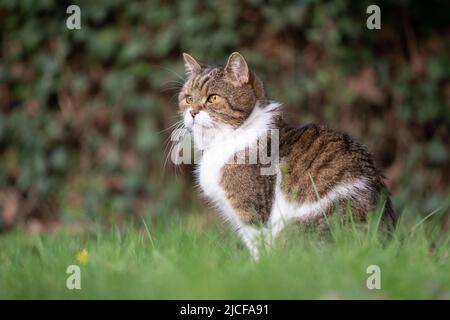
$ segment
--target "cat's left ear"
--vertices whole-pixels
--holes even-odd
[[[183,53],[183,57],[186,70],[186,73],[189,75],[193,74],[200,73],[201,69],[202,69],[202,65],[195,60],[192,56],[186,53]]]
[[[244,58],[241,54],[237,52],[233,52],[229,57],[225,69],[226,72],[230,77],[233,83],[237,86],[241,86],[249,82],[249,71],[248,66]]]

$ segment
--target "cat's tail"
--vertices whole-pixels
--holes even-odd
[[[398,216],[395,210],[394,210],[392,202],[389,196],[386,199],[386,201],[383,214],[383,223],[387,230],[392,232],[396,229],[398,221]]]

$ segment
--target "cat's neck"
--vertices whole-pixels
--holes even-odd
[[[280,114],[280,109],[281,103],[273,101],[269,101],[265,103],[258,101],[249,117],[245,120],[243,124],[235,130],[238,134],[251,130],[260,131],[276,128],[276,123],[277,119]]]
[[[201,150],[206,151],[212,148],[217,149],[225,143],[230,143],[236,144],[236,149],[242,145],[245,148],[257,140],[257,138],[263,134],[267,134],[267,130],[272,129],[277,129],[278,127],[280,115],[280,103],[273,101],[269,101],[265,103],[258,101],[249,117],[245,120],[243,124],[237,128],[234,128],[230,126],[224,126],[212,129],[207,129],[200,132],[194,132],[194,141],[197,148]]]

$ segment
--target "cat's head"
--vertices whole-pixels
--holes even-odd
[[[193,57],[185,53],[183,54],[186,71],[188,76],[179,94],[179,106],[184,118],[184,123],[186,127],[194,130],[198,129],[211,128],[225,126],[231,128],[238,128],[249,116],[252,112],[257,102],[264,104],[267,100],[262,83],[249,68],[245,60],[241,54],[234,52],[229,56],[228,61],[225,66],[213,66],[205,65],[196,61]]]

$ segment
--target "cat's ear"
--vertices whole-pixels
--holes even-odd
[[[233,83],[237,86],[241,86],[249,82],[249,71],[248,66],[244,58],[241,54],[237,52],[233,52],[229,57],[225,69],[226,73],[230,76]]]
[[[202,67],[202,65],[195,60],[192,56],[186,53],[183,53],[184,65],[185,63],[186,72],[188,75],[193,74],[199,73],[201,71]]]

